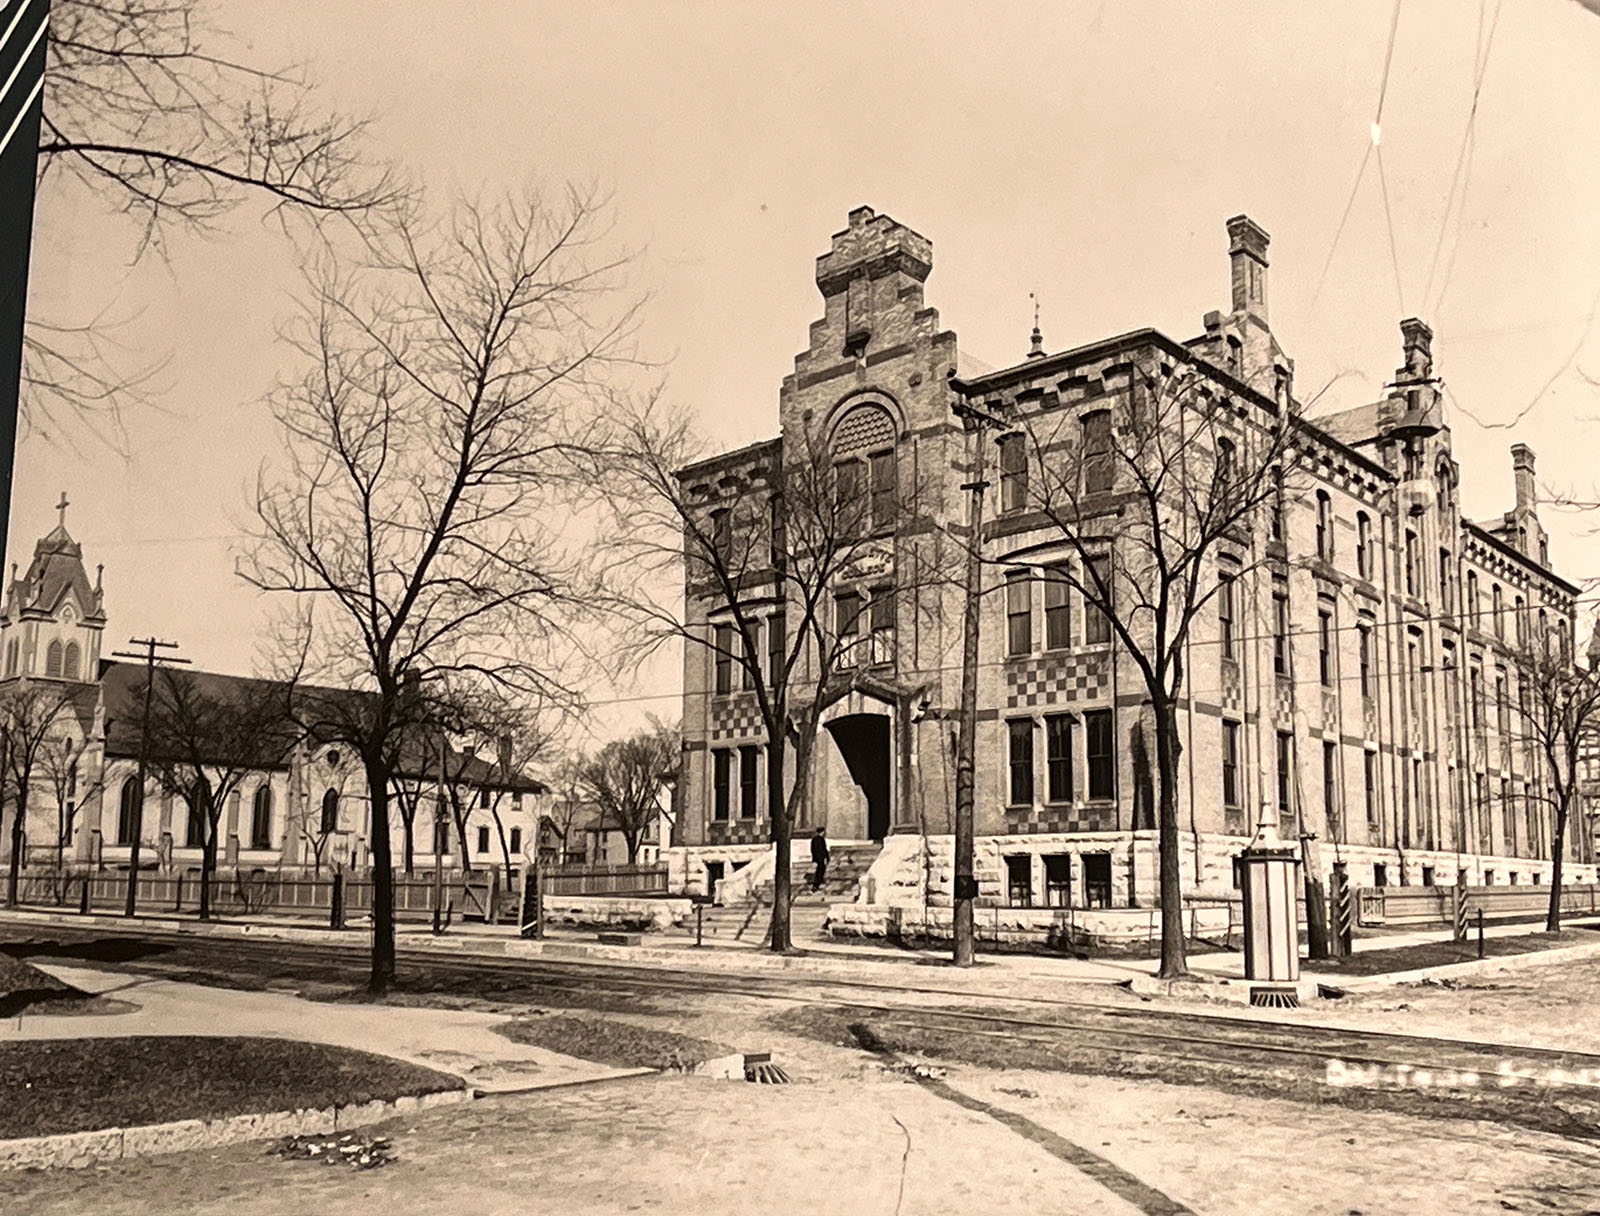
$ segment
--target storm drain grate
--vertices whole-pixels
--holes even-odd
[[[1292,987],[1275,987],[1257,986],[1250,989],[1250,1005],[1254,1007],[1273,1008],[1298,1008],[1299,1004],[1297,990]]]
[[[770,1053],[746,1053],[744,1057],[744,1077],[747,1082],[765,1084],[787,1084],[791,1080],[782,1068],[772,1063]]]

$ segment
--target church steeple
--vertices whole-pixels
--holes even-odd
[[[82,558],[82,549],[67,530],[64,518],[70,502],[64,490],[57,504],[58,524],[37,542],[31,564],[19,579],[14,565],[0,620],[0,678],[39,676],[58,679],[92,681],[98,676],[101,636],[105,623],[103,588],[99,579],[91,586]]]

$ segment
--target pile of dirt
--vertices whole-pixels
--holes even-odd
[[[51,1012],[59,1012],[92,999],[89,995],[29,964],[0,953],[0,1018],[17,1016],[25,1011],[47,1009]]]

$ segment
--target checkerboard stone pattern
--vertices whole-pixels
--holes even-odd
[[[1224,659],[1221,664],[1222,684],[1222,703],[1225,708],[1237,711],[1242,705],[1240,668],[1237,662]]]
[[[744,694],[715,699],[712,704],[711,719],[711,737],[713,741],[760,738],[764,737],[765,731],[754,694]]]
[[[723,821],[714,820],[708,824],[707,833],[708,843],[717,845],[734,844],[759,844],[767,841],[767,834],[762,826],[755,820]]]
[[[1007,808],[1005,818],[1008,833],[1016,835],[1116,831],[1117,825],[1116,807],[1112,805],[1094,806],[1046,806]]]
[[[1103,654],[1054,656],[1026,660],[1007,665],[1007,709],[1053,704],[1062,702],[1105,700],[1109,694],[1109,665],[1107,655]]]

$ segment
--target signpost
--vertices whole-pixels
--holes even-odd
[[[0,0],[0,553],[6,549],[16,437],[19,414],[25,314],[47,34],[49,0]]]

